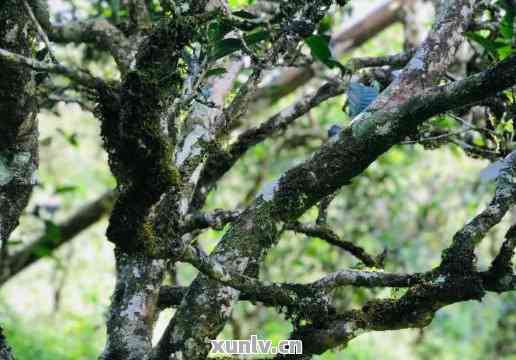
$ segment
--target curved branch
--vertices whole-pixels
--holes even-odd
[[[313,237],[317,237],[331,244],[348,252],[368,266],[382,268],[381,264],[370,255],[361,247],[356,245],[351,242],[340,239],[338,235],[327,226],[304,224],[296,221],[285,225],[285,229],[304,234]]]
[[[120,71],[125,74],[129,68],[135,51],[134,47],[121,31],[105,19],[90,20],[70,22],[64,25],[58,26],[53,26],[49,36],[52,41],[59,43],[91,43],[97,45],[101,49],[105,49],[110,52],[118,66]]]

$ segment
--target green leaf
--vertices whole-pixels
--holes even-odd
[[[71,185],[66,185],[64,186],[60,186],[56,188],[55,193],[58,194],[73,192],[77,190],[78,188],[77,186]]]
[[[496,58],[497,58],[497,49],[506,46],[506,44],[505,43],[501,41],[497,41],[486,38],[481,35],[477,33],[470,32],[466,32],[466,37],[473,41],[477,43],[483,48],[490,54]]]
[[[515,51],[513,47],[509,45],[502,47],[497,49],[498,58],[501,60],[503,60],[510,56],[510,55],[514,53],[514,51]]]
[[[55,223],[46,219],[45,224],[45,233],[44,235],[45,241],[34,249],[34,252],[37,256],[42,257],[50,256],[52,252],[51,253],[50,247],[51,249],[51,244],[58,244],[61,239],[61,230],[59,226]]]
[[[79,146],[78,135],[77,133],[71,133],[71,134],[66,132],[62,129],[58,128],[57,130],[65,139],[69,144],[75,147],[77,147]]]
[[[214,60],[219,59],[232,53],[241,49],[243,45],[240,39],[232,38],[226,38],[228,39],[223,39],[216,44],[213,55],[212,56]]]
[[[244,10],[240,10],[238,11],[232,12],[232,15],[245,19],[254,19],[258,18],[258,16]]]
[[[321,62],[331,69],[338,67],[341,71],[345,72],[347,71],[346,67],[333,57],[329,45],[330,37],[325,35],[312,35],[304,39],[305,43],[309,46],[312,56],[313,57]]]
[[[257,31],[244,36],[245,42],[246,40],[247,45],[254,45],[259,42],[269,39],[270,35],[271,34],[267,31]]]
[[[332,58],[332,55],[329,47],[329,43],[330,37],[325,35],[312,35],[304,39],[307,45],[308,45],[311,51],[313,57],[323,62],[324,62]]]
[[[110,6],[112,10],[112,12],[113,18],[115,22],[118,22],[118,17],[120,9],[120,1],[118,0],[111,0],[110,2]]]
[[[59,226],[55,223],[49,220],[45,221],[45,235],[48,239],[54,241],[52,242],[56,242],[60,241],[61,237],[61,231]]]
[[[500,32],[504,39],[511,43],[514,36],[514,24],[516,17],[516,12],[514,8],[506,1],[499,1],[500,5],[504,8],[506,12],[502,19],[500,23]]]
[[[212,59],[215,60],[221,58],[239,50],[243,49],[243,44],[241,39],[233,38],[227,38],[221,40],[216,43],[212,56]],[[266,31],[257,31],[244,36],[244,39],[247,45],[250,46],[254,45],[269,38],[270,34]]]
[[[21,240],[10,240],[6,243],[9,245],[19,245],[23,244],[23,241]]]
[[[208,37],[210,41],[215,42],[222,40],[226,34],[230,32],[232,28],[231,24],[225,21],[215,21],[211,23],[210,23],[208,27]]]
[[[206,77],[215,76],[219,76],[224,74],[228,71],[224,68],[215,68],[208,70],[206,73]]]
[[[43,138],[40,142],[40,146],[47,146],[51,145],[52,141],[52,137],[48,136],[50,137],[47,137]]]
[[[435,118],[435,120],[433,122],[435,125],[441,128],[450,129],[457,127],[455,126],[456,124],[452,117],[444,115],[442,115]]]
[[[321,21],[319,25],[318,32],[321,33],[328,33],[330,32],[333,25],[333,17],[326,15]]]

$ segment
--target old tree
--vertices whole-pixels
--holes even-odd
[[[222,331],[238,301],[248,301],[275,309],[294,327],[290,338],[303,340],[303,355],[288,356],[305,359],[341,346],[365,332],[426,327],[439,309],[455,303],[482,299],[488,292],[501,293],[516,289],[512,260],[516,239],[516,231],[511,226],[487,269],[477,266],[476,250],[490,229],[496,226],[516,202],[516,156],[507,156],[513,149],[512,139],[495,131],[499,124],[512,124],[516,109],[513,90],[516,83],[514,21],[516,13],[514,2],[485,0],[384,1],[362,18],[345,15],[356,5],[350,0],[260,0],[227,4],[226,0],[153,0],[91,1],[95,10],[70,17],[55,17],[44,0],[1,0],[0,11],[0,221],[2,284],[39,258],[33,243],[11,252],[9,240],[37,182],[38,156],[38,113],[60,101],[75,102],[96,116],[117,189],[80,210],[61,226],[60,240],[46,245],[52,251],[110,210],[106,239],[115,245],[116,283],[107,319],[107,341],[100,359],[207,359],[211,341]],[[492,160],[507,157],[496,172],[496,188],[489,204],[450,238],[438,265],[421,272],[382,271],[390,262],[389,249],[382,255],[372,254],[357,244],[340,239],[325,217],[337,191],[350,186],[381,156],[402,143],[424,144],[427,149],[453,143],[470,156]],[[343,99],[351,81],[378,88],[379,96],[349,122],[342,112],[341,132],[320,142],[312,154],[245,199],[238,208],[210,210],[205,206],[210,195],[226,185],[221,179],[263,141],[282,142],[295,122],[331,98]],[[364,264],[359,268],[340,268],[311,283],[281,283],[265,281],[260,275],[264,260],[289,231],[321,238]],[[374,58],[356,57],[340,62],[345,54],[397,20],[404,24],[405,52]],[[335,305],[335,290],[353,291],[362,288],[404,288],[402,295],[367,300],[360,307],[344,308]],[[81,47],[100,68],[112,60],[116,70],[105,77],[65,58],[55,50],[68,44]],[[200,272],[188,286],[179,286],[167,280],[178,263],[189,263]],[[172,307],[176,310],[160,340],[152,344],[153,329],[161,310]],[[195,239],[209,228],[226,230],[209,254]],[[290,97],[287,105],[259,122],[249,120],[277,99]],[[416,15],[423,8],[436,13],[427,29]],[[12,359],[8,338],[2,336],[1,359]],[[310,209],[318,213],[316,221],[299,220]],[[443,116],[456,120],[455,127],[439,125]],[[35,243],[48,241],[44,236]]]

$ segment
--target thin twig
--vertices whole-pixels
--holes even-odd
[[[31,7],[28,3],[27,0],[23,0],[24,4],[29,16],[34,24],[39,35],[41,39],[45,44],[48,50],[50,56],[52,60],[55,64],[59,64],[59,62],[56,57],[54,53],[50,44],[50,42],[46,33],[41,26],[41,25],[34,14],[34,13]]]

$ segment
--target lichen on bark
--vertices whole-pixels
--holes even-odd
[[[11,233],[17,225],[19,216],[27,204],[30,195],[35,182],[35,173],[38,163],[38,140],[36,91],[32,73],[26,70],[23,66],[6,61],[0,60],[2,74],[0,81],[0,206],[3,210],[0,216],[0,239],[3,251],[2,258],[7,250],[6,243]],[[21,1],[7,0],[0,5],[0,48],[31,58],[35,52],[34,31]],[[3,264],[0,271],[5,271]]]

